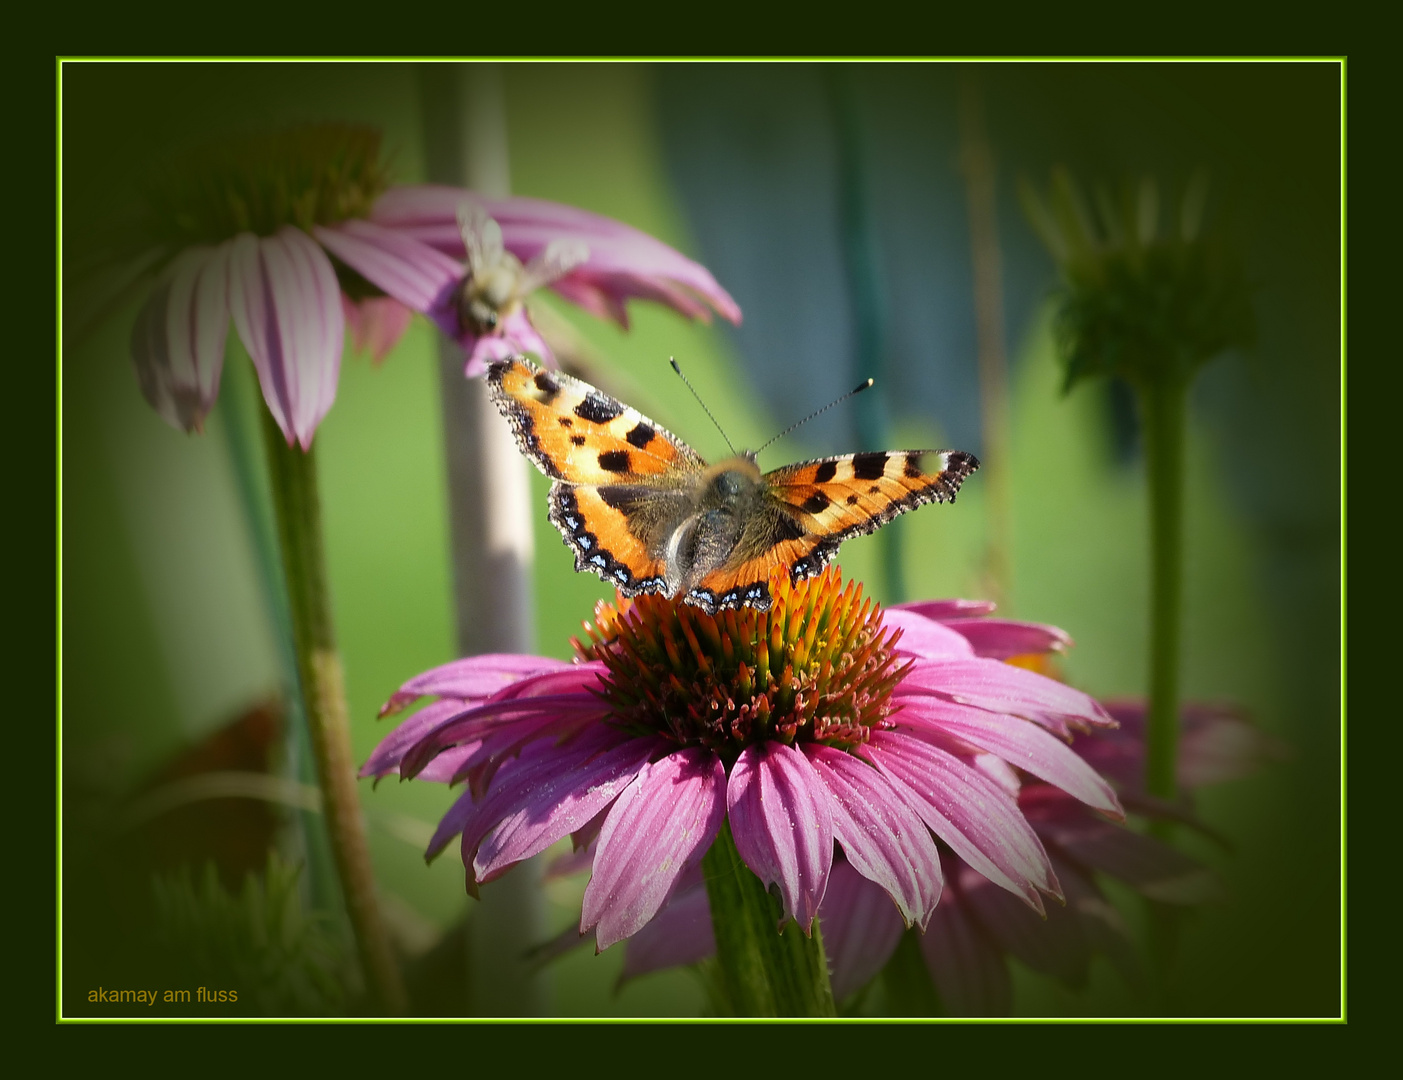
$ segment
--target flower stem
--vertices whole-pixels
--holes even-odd
[[[736,1015],[763,1017],[787,1016],[834,1017],[835,1011],[819,926],[816,920],[811,938],[791,919],[778,934],[781,907],[739,857],[728,823],[724,825],[703,863],[723,988]]]
[[[316,468],[314,453],[289,446],[270,413],[261,409],[295,647],[301,693],[324,803],[324,815],[348,911],[369,985],[387,1014],[404,1015],[408,1008],[405,990],[379,913],[365,834],[357,794],[341,662],[335,645],[326,575]]]
[[[1178,733],[1178,683],[1182,608],[1183,512],[1183,484],[1187,383],[1169,378],[1142,384],[1139,392],[1144,430],[1150,510],[1151,572],[1150,691],[1146,738],[1145,782],[1148,793],[1164,799],[1175,798]]]

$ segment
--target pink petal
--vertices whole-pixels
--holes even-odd
[[[911,612],[932,620],[943,621],[951,619],[985,615],[995,610],[996,604],[991,601],[976,601],[960,599],[911,602],[895,605],[885,610],[898,610]]]
[[[1006,963],[1001,953],[970,919],[957,891],[952,889],[947,892],[920,941],[921,950],[943,1004],[950,1015],[963,1017],[1006,1016],[1012,1009],[1012,986]]]
[[[543,251],[551,241],[578,240],[589,246],[590,258],[580,269],[553,284],[559,293],[574,301],[578,281],[608,297],[604,304],[582,305],[600,315],[600,306],[618,319],[622,314],[622,299],[631,296],[658,300],[693,318],[707,317],[707,302],[730,321],[740,324],[741,310],[704,267],[651,236],[621,222],[569,206],[537,199],[517,197],[505,199],[479,199],[487,213],[501,225],[505,247],[525,263]],[[371,216],[372,221],[460,259],[466,256],[456,219],[457,209],[471,192],[446,186],[420,185],[390,189],[377,200]]]
[[[430,313],[448,308],[453,294],[463,279],[465,271],[461,263],[406,234],[380,226],[372,222],[352,219],[333,227],[315,227],[314,234],[331,253],[389,296],[416,311]]]
[[[410,308],[390,297],[371,297],[356,303],[343,295],[342,303],[347,325],[351,330],[353,346],[359,352],[368,352],[374,364],[379,364],[393,349],[407,330],[413,314]]]
[[[420,697],[432,695],[457,698],[467,703],[489,696],[511,684],[537,675],[569,669],[603,671],[603,665],[578,666],[550,658],[518,654],[481,654],[452,661],[423,673],[404,683],[381,709],[379,715],[383,717],[399,711]]]
[[[714,954],[715,946],[708,896],[705,886],[701,884],[688,889],[678,888],[655,917],[627,940],[623,969],[619,977],[619,985],[642,975],[672,967],[696,963]]]
[[[947,733],[967,744],[996,754],[1005,761],[1060,788],[1085,803],[1115,818],[1124,819],[1124,813],[1111,786],[1067,745],[1037,726],[1020,719],[958,704],[935,697],[914,696],[904,702],[904,708],[897,716],[898,726],[910,726],[925,735]]]
[[[1052,845],[1080,864],[1102,871],[1128,884],[1143,895],[1170,904],[1199,904],[1220,898],[1223,890],[1214,875],[1203,866],[1153,837],[1081,813],[1038,822],[1038,832]]]
[[[590,695],[562,694],[538,698],[496,700],[460,711],[423,736],[401,756],[399,767],[401,775],[407,778],[415,777],[444,750],[480,740],[482,745],[454,778],[455,783],[467,776],[468,769],[491,763],[494,769],[502,757],[515,754],[526,742],[550,734],[564,736],[594,720],[602,720],[607,710]],[[487,777],[480,777],[476,787],[486,782]]]
[[[938,851],[926,826],[887,779],[877,769],[851,755],[827,746],[808,744],[803,751],[829,795],[834,834],[853,869],[885,890],[897,907],[905,924],[926,924],[940,897],[942,882]]]
[[[792,917],[808,933],[824,893],[833,852],[834,832],[828,791],[801,752],[776,741],[747,746],[732,768],[727,790],[728,815],[737,850],[745,864],[768,886],[777,882],[783,902],[782,920]]]
[[[1001,660],[1015,656],[1053,652],[1064,652],[1073,646],[1072,638],[1057,626],[1007,620],[976,618],[943,619],[943,625],[965,637],[970,643],[978,656]]]
[[[308,450],[317,426],[334,399],[344,341],[344,317],[340,304],[340,292],[330,260],[306,234],[288,225],[272,238],[259,239],[245,232],[232,242],[231,304],[236,328],[257,369],[266,403],[290,444],[295,441]]]
[[[429,704],[403,721],[380,742],[358,774],[362,777],[381,776],[397,772],[403,755],[415,744],[436,727],[462,712],[466,708],[460,700],[444,700]]]
[[[887,630],[899,629],[902,634],[895,647],[899,653],[926,659],[958,659],[974,657],[974,651],[966,638],[941,624],[908,611],[888,609],[882,612],[882,624]]]
[[[1028,904],[1041,912],[1043,906],[1038,891],[1061,895],[1044,848],[1011,797],[996,784],[953,755],[898,731],[876,732],[867,745],[869,758],[892,780],[896,788],[932,830],[964,860],[994,882],[1023,897]]]
[[[1030,967],[1077,987],[1084,985],[1090,961],[1090,944],[1075,913],[1060,905],[1050,905],[1044,918],[968,867],[962,867],[959,876],[961,898],[967,909],[1001,948]]]
[[[586,736],[563,745],[550,738],[537,739],[522,748],[518,757],[502,765],[489,789],[481,796],[469,791],[459,798],[440,822],[425,857],[432,858],[458,833],[462,833],[463,862],[475,884],[488,879],[478,871],[475,858],[484,839],[507,819],[523,810],[539,814],[541,820],[552,793],[562,798],[560,829],[540,850],[588,820],[632,778],[653,746],[641,747],[622,733],[599,724]],[[611,789],[607,797],[572,826],[567,825],[578,814],[580,794],[596,779],[602,788]],[[620,770],[629,773],[623,783],[615,783]]]
[[[1040,724],[1065,737],[1069,735],[1071,727],[1113,727],[1116,723],[1095,699],[1067,685],[1026,670],[988,659],[919,661],[906,672],[896,692],[897,700],[903,702],[910,695],[924,693],[995,712],[1021,716]]]
[[[528,786],[521,786],[511,807],[501,814],[501,823],[479,847],[472,864],[479,883],[489,881],[503,873],[512,866],[544,850],[559,839],[585,826],[614,800],[663,744],[657,736],[630,740],[566,769],[563,762],[553,773],[539,777]],[[494,783],[494,790],[506,781],[502,771]]]
[[[699,748],[687,748],[644,767],[611,808],[599,837],[594,873],[584,895],[581,930],[595,929],[598,949],[602,950],[640,930],[658,912],[679,876],[704,855],[718,833],[725,818],[725,770],[717,755]]]
[[[842,859],[835,859],[820,911],[820,922],[825,953],[829,962],[834,999],[839,1002],[863,987],[878,974],[897,947],[904,928],[903,921],[886,890],[870,881]]]
[[[143,306],[131,336],[131,351],[142,394],[163,419],[184,431],[200,430],[217,397],[230,319],[228,287],[229,243],[216,248],[200,247],[182,251]]]

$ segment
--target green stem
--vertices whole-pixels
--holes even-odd
[[[1182,612],[1184,447],[1186,419],[1187,384],[1170,379],[1140,386],[1140,393],[1146,453],[1151,541],[1150,693],[1146,727],[1145,785],[1148,793],[1164,799],[1175,798],[1178,733],[1178,685]]]
[[[289,446],[270,413],[262,409],[272,494],[276,514],[303,704],[323,798],[324,815],[348,911],[370,988],[387,1014],[405,1015],[408,1000],[390,944],[380,918],[367,844],[358,799],[341,662],[336,649],[326,577],[315,454]]]
[[[723,988],[735,1015],[755,1017],[833,1017],[835,1011],[818,921],[814,923],[812,936],[806,935],[792,919],[777,933],[782,908],[740,858],[727,822],[703,862]]]

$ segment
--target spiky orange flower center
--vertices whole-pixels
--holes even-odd
[[[730,762],[745,746],[772,738],[787,743],[815,741],[847,750],[864,743],[872,730],[890,726],[891,696],[905,669],[892,650],[900,632],[883,629],[880,610],[853,581],[843,587],[838,567],[829,567],[819,576],[791,584],[784,569],[770,578],[772,606],[766,613],[747,608],[706,615],[700,608],[653,595],[596,605],[595,625],[584,624],[589,642],[572,641],[582,658],[603,661],[609,669],[602,695],[611,707],[612,721],[640,733],[661,732],[683,745],[706,745]]]

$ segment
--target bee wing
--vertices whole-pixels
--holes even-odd
[[[562,278],[589,259],[589,247],[579,240],[557,240],[550,242],[543,251],[534,257],[525,265],[519,289],[522,296]]]
[[[466,199],[460,204],[456,216],[466,251],[469,270],[475,278],[500,261],[504,250],[500,225],[487,212],[481,203],[473,199]]]

